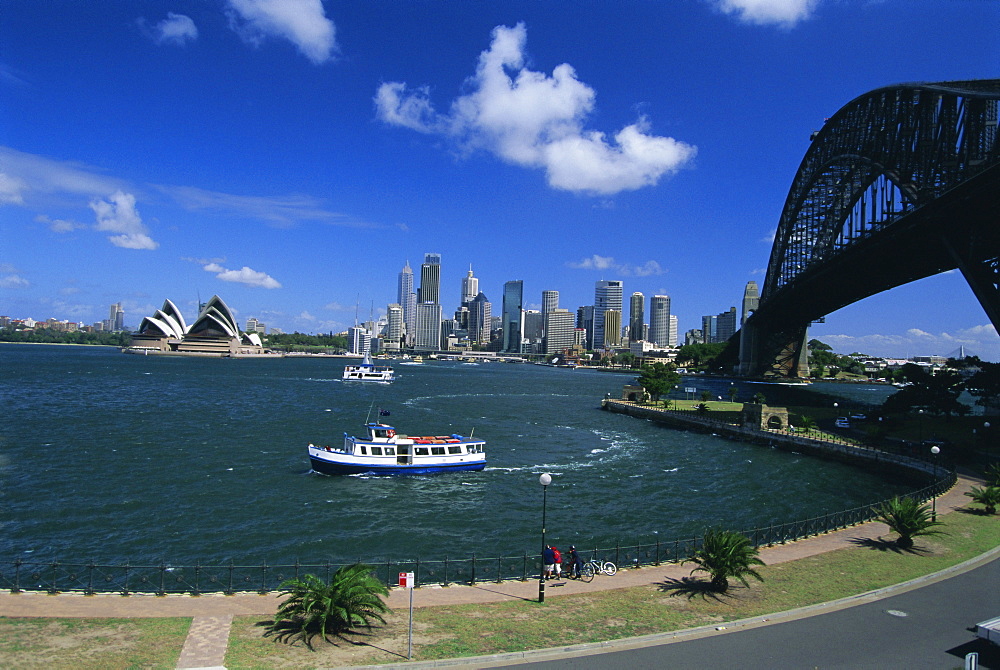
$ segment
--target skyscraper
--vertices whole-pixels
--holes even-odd
[[[441,335],[442,309],[439,304],[425,302],[417,305],[416,316],[416,331],[414,339],[414,348],[419,350],[436,351],[441,349]]]
[[[489,344],[492,325],[491,305],[484,293],[480,292],[470,303],[469,312],[469,337],[471,342],[481,344]]]
[[[401,305],[397,304],[388,304],[387,309],[386,342],[389,348],[398,349],[401,344],[403,336],[403,311]]]
[[[503,319],[503,345],[502,350],[506,352],[520,353],[523,330],[522,310],[523,306],[523,280],[513,280],[505,283],[504,288],[502,315]]]
[[[622,311],[623,289],[622,282],[617,280],[601,280],[596,282],[595,289],[593,340],[593,348],[597,349],[606,345],[604,317],[606,311],[611,310]]]
[[[576,328],[584,331],[584,346],[588,351],[594,348],[593,330],[594,314],[594,305],[580,306],[577,311]]]
[[[544,354],[556,354],[573,347],[575,343],[575,315],[565,309],[556,308],[543,314],[544,324]]]
[[[649,338],[653,343],[664,347],[670,345],[670,314],[671,304],[670,297],[665,295],[653,295],[650,301],[650,319]]]
[[[621,346],[621,310],[609,309],[604,311],[604,324],[605,332],[604,345],[607,347]]]
[[[630,302],[629,341],[637,341],[643,339],[644,311],[644,294],[640,292],[635,292],[631,295]]]
[[[473,271],[470,266],[467,276],[462,279],[461,299],[460,306],[468,307],[468,305],[476,297],[479,292],[479,279],[473,276]]]
[[[412,270],[407,261],[403,269],[399,274],[398,279],[398,287],[397,302],[400,306],[402,311],[402,316],[406,337],[406,341],[412,344],[415,330],[416,300],[416,295],[414,289],[414,278]]]
[[[554,290],[546,290],[542,292],[542,309],[541,311],[543,315],[555,310],[559,307],[559,292]]]
[[[109,330],[116,332],[119,331],[124,330],[124,312],[121,303],[116,303],[110,306],[109,315]]]
[[[440,254],[432,253],[427,253],[424,258],[424,262],[421,267],[420,296],[419,301],[422,303],[429,303],[440,304],[440,286],[441,258]]]

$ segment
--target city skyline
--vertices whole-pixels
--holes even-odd
[[[189,316],[213,293],[224,297],[242,324],[251,316],[286,332],[344,332],[358,311],[383,313],[396,302],[400,267],[420,268],[426,253],[440,254],[440,302],[446,319],[458,308],[461,283],[470,266],[497,316],[507,281],[523,281],[523,308],[542,310],[542,291],[558,291],[563,310],[593,304],[595,281],[621,281],[625,295],[668,296],[681,334],[740,304],[747,281],[762,283],[781,207],[813,131],[847,102],[871,89],[907,81],[938,81],[996,77],[1000,63],[1000,3],[890,1],[860,5],[822,0],[707,0],[659,5],[586,2],[571,13],[548,3],[514,2],[494,6],[445,1],[429,5],[347,3],[198,0],[92,3],[10,1],[0,18],[0,311],[9,317],[99,322],[119,302],[132,326],[170,297]],[[899,357],[948,353],[962,346],[988,360],[1000,360],[1000,339],[959,273],[948,273],[873,297],[830,315],[809,334],[840,351]]]

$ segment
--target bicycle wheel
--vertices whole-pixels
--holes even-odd
[[[583,565],[580,572],[580,579],[585,582],[590,582],[594,579],[595,573],[595,569],[593,565],[588,563]]]
[[[613,562],[607,561],[601,565],[601,569],[603,573],[609,576],[614,576],[617,572],[618,568]]]

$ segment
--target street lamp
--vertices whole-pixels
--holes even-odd
[[[923,443],[923,421],[924,409],[918,409],[918,438],[919,442]]]
[[[936,488],[938,480],[938,455],[940,452],[940,448],[935,445],[930,450],[933,456],[934,464],[934,468],[935,490],[932,499],[932,521],[936,521],[936,501],[937,493]]]
[[[543,604],[545,593],[545,582],[544,565],[546,544],[545,540],[546,528],[546,514],[547,492],[547,486],[551,484],[552,478],[550,474],[545,473],[539,476],[539,482],[543,488],[542,530],[541,536],[542,538],[541,565],[539,581],[539,591],[538,602]]]

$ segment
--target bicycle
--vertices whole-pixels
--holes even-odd
[[[618,568],[613,562],[609,561],[601,562],[595,558],[583,564],[580,570],[580,574],[578,578],[588,583],[593,580],[596,574],[602,573],[608,576],[614,576],[617,572]]]

